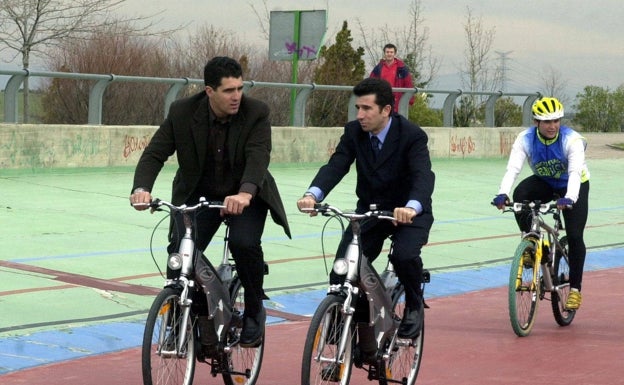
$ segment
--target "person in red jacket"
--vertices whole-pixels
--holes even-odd
[[[370,77],[383,79],[389,82],[393,88],[413,88],[413,81],[409,69],[403,61],[396,57],[397,47],[393,44],[389,43],[384,46],[384,56],[371,72]],[[400,99],[403,94],[402,92],[394,92],[394,112],[398,112],[399,103]],[[409,105],[413,105],[414,101],[413,95],[409,102]]]

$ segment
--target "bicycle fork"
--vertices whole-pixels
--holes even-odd
[[[175,304],[170,303],[160,311],[164,312],[162,326],[160,329],[158,342],[159,348],[159,354],[164,357],[171,357],[176,356],[179,358],[185,358],[189,351],[183,351],[179,348],[186,346],[185,342],[189,328],[188,322],[191,310],[192,300],[188,298],[188,288],[194,285],[185,278],[180,278],[184,285],[178,304],[181,310],[180,318],[180,324],[176,326],[175,311]],[[170,333],[175,337],[176,342],[172,350],[166,345],[167,337],[167,325],[171,325]]]
[[[335,324],[337,319],[330,314],[325,315],[326,319],[324,323],[325,326],[320,336],[317,353],[315,360],[318,362],[323,362],[334,363],[338,365],[343,365],[345,362],[345,355],[347,344],[353,342],[349,339],[352,338],[351,332],[351,326],[353,322],[354,310],[351,304],[353,289],[357,291],[357,288],[352,288],[348,283],[347,297],[340,310],[344,315],[343,319],[343,324],[339,326]],[[338,331],[337,327],[340,327],[340,339],[337,343],[336,353],[334,357],[323,357],[322,354],[325,344],[327,344]]]

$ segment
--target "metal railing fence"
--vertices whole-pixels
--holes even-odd
[[[203,79],[183,78],[168,78],[129,76],[109,74],[91,74],[60,72],[25,70],[6,70],[0,69],[0,76],[9,76],[4,92],[4,123],[18,123],[18,94],[21,86],[26,78],[59,78],[94,81],[90,91],[88,109],[88,125],[101,125],[104,93],[109,84],[116,82],[134,82],[168,84],[169,88],[164,96],[164,106],[163,117],[167,114],[170,104],[178,98],[180,93],[186,86],[193,85],[203,86]],[[534,101],[541,96],[538,92],[527,93],[483,92],[462,91],[461,89],[451,90],[396,88],[395,91],[404,92],[399,104],[399,113],[408,117],[409,100],[415,93],[437,94],[446,95],[442,106],[443,118],[443,127],[453,127],[453,112],[457,99],[463,95],[474,95],[486,97],[484,127],[495,127],[495,103],[501,97],[524,97],[522,108],[522,126],[528,126],[532,123],[531,107]],[[296,89],[296,95],[293,108],[293,126],[304,127],[306,119],[306,104],[313,91],[351,91],[353,86],[344,86],[330,85],[259,82],[253,81],[244,81],[244,91],[257,87]],[[356,113],[352,94],[348,109],[349,120],[355,119]]]

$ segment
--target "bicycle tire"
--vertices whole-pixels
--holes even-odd
[[[264,337],[259,346],[250,348],[242,347],[237,343],[232,346],[227,354],[227,366],[222,374],[225,385],[254,385],[258,378],[262,364],[264,349]],[[230,284],[230,290],[232,310],[232,319],[228,333],[227,340],[228,344],[239,339],[242,328],[242,322],[244,310],[244,289],[238,277],[235,277]]]
[[[397,339],[396,343],[392,352],[390,352],[388,360],[381,360],[380,377],[379,381],[380,385],[386,385],[398,383],[405,385],[413,385],[416,381],[421,363],[424,344],[424,318],[419,336],[413,340],[407,339]],[[393,292],[393,313],[397,317],[402,316],[405,308],[405,288],[399,283]]]
[[[565,236],[558,241],[563,250],[559,249],[556,250],[553,268],[553,284],[557,289],[551,293],[551,303],[554,317],[558,325],[562,326],[566,326],[570,325],[574,318],[576,311],[569,311],[565,309],[565,304],[570,293],[569,278],[568,244],[567,237]]]
[[[344,327],[345,318],[342,309],[345,298],[339,295],[328,295],[320,303],[311,320],[305,341],[302,361],[301,380],[301,385],[310,385],[335,384],[345,385],[349,383],[352,371],[355,336],[355,328],[349,324],[349,333],[342,363],[337,363],[338,358],[336,357],[338,346]]]
[[[534,257],[531,265],[524,266],[523,257],[525,251],[534,254],[536,249],[536,240],[523,239],[518,246],[514,254],[511,266],[509,280],[508,297],[509,317],[512,328],[516,335],[523,337],[529,335],[534,324],[536,318],[540,293],[540,284],[541,270]]]
[[[183,317],[180,306],[180,290],[172,288],[164,288],[156,297],[149,311],[145,326],[142,347],[142,373],[144,385],[192,385],[195,369],[196,359],[194,323],[191,315],[187,321],[186,339],[179,347],[177,337]]]

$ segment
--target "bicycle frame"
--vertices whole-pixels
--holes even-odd
[[[541,300],[546,299],[550,301],[555,321],[561,326],[568,326],[574,318],[575,311],[566,309],[565,304],[569,294],[569,263],[567,251],[567,238],[559,233],[563,228],[561,218],[561,213],[556,204],[552,203],[543,204],[539,201],[526,201],[521,203],[507,203],[504,212],[513,211],[517,216],[520,212],[527,214],[530,221],[529,231],[522,233],[520,242],[514,253],[510,272],[508,289],[509,315],[512,328],[518,336],[524,337],[529,335],[536,320],[538,304]],[[554,225],[545,224],[544,215],[552,213],[554,220]],[[546,293],[550,293],[550,298],[546,298]]]
[[[393,313],[392,291],[394,287],[386,287],[384,283],[397,281],[391,261],[387,261],[387,267],[384,273],[388,276],[384,281],[379,275],[361,250],[360,239],[361,227],[360,220],[367,217],[363,215],[353,214],[346,218],[350,221],[353,237],[345,253],[344,259],[347,266],[347,270],[344,283],[342,285],[342,291],[346,296],[342,310],[346,317],[344,330],[349,330],[353,321],[355,309],[352,305],[354,298],[356,302],[361,289],[367,296],[369,307],[369,325],[375,327],[375,336],[378,347],[386,338],[395,337],[399,322]],[[349,337],[347,332],[342,334],[337,356],[339,363],[343,361],[345,349]],[[390,212],[385,215],[378,215],[376,218],[394,220]],[[393,338],[391,349],[395,342]],[[384,354],[385,360],[389,357]]]
[[[535,254],[536,264],[541,267],[544,289],[550,292],[555,291],[559,291],[561,287],[569,286],[568,282],[558,286],[554,286],[552,278],[554,256],[558,249],[565,259],[569,259],[564,249],[561,245],[559,239],[560,232],[563,228],[561,220],[561,211],[557,209],[555,204],[542,204],[538,201],[526,203],[513,203],[513,212],[519,212],[528,207],[530,209],[531,223],[530,231],[522,235],[523,239],[531,240],[536,246]],[[544,221],[542,214],[547,214],[552,212],[555,224],[551,226]],[[548,246],[549,250],[548,259],[543,263],[542,259],[546,256],[543,255],[544,246]],[[537,270],[534,270],[534,281],[537,282]]]
[[[379,275],[361,248],[361,224],[369,218],[395,221],[392,212],[379,210],[373,204],[366,213],[344,212],[337,208],[326,204],[317,204],[308,210],[327,216],[349,220],[352,237],[343,255],[334,260],[333,272],[345,279],[341,285],[330,284],[328,294],[319,304],[313,315],[307,332],[302,361],[301,378],[303,385],[323,385],[336,382],[345,385],[350,382],[353,366],[368,372],[368,380],[376,380],[382,385],[397,383],[413,385],[417,378],[422,357],[424,336],[424,318],[417,334],[410,338],[399,337],[400,322],[405,313],[405,288],[398,279],[389,257],[386,268]],[[426,269],[422,273],[422,290],[431,277]],[[390,249],[390,256],[393,251],[393,244]],[[428,307],[423,300],[423,308]]]
[[[163,289],[158,293],[149,310],[143,335],[142,358],[143,384],[148,385],[189,385],[193,383],[196,362],[208,363],[212,377],[221,375],[225,384],[253,385],[257,381],[261,366],[264,349],[263,339],[257,346],[244,346],[239,343],[243,328],[244,300],[245,290],[236,272],[236,265],[230,260],[229,241],[230,228],[227,216],[223,221],[226,225],[222,259],[216,268],[197,248],[193,239],[194,223],[194,212],[200,208],[213,209],[223,209],[223,204],[200,199],[198,204],[177,206],[172,203],[155,199],[148,205],[154,211],[166,206],[177,224],[180,234],[176,251],[170,254],[167,263],[168,271],[174,273],[175,278],[167,279]],[[269,274],[265,264],[265,274]]]
[[[229,234],[229,227],[226,220],[223,257],[217,270],[211,263],[200,251],[195,249],[195,244],[192,238],[192,221],[189,213],[203,206],[214,208],[220,208],[224,206],[210,204],[204,200],[197,205],[182,209],[177,212],[181,214],[184,223],[185,233],[182,238],[177,252],[170,255],[168,261],[170,269],[180,265],[180,274],[178,278],[167,280],[164,287],[181,287],[180,304],[184,316],[178,337],[179,344],[176,346],[182,346],[186,338],[187,324],[193,301],[189,294],[199,284],[203,293],[212,294],[207,296],[208,318],[213,319],[216,333],[221,343],[223,335],[222,331],[229,326],[232,315],[232,311],[229,284],[233,277],[232,267],[229,262],[229,250],[228,246]],[[198,258],[203,258],[207,265],[208,269],[198,273],[194,267]],[[161,342],[164,335],[164,328],[161,332]],[[178,355],[184,352],[177,352]]]

